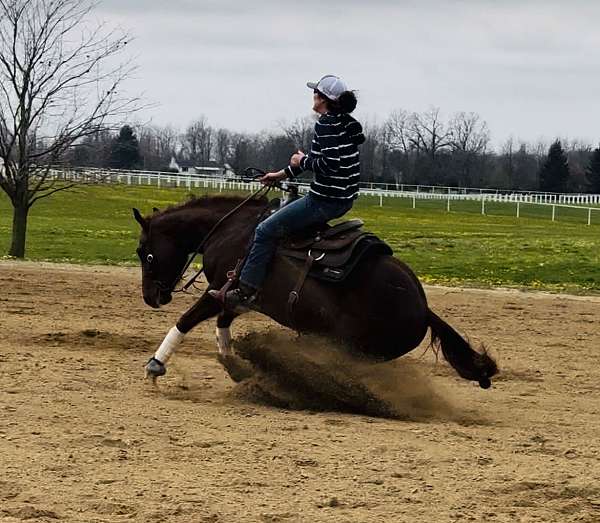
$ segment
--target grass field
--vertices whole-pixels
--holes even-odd
[[[493,286],[512,286],[574,292],[600,292],[600,224],[585,225],[588,216],[584,210],[559,208],[556,223],[550,220],[551,209],[523,205],[520,219],[515,218],[515,204],[491,204],[486,207],[487,216],[480,215],[481,204],[474,202],[452,202],[453,212],[446,212],[446,201],[417,201],[417,209],[412,209],[412,199],[384,199],[384,207],[379,207],[379,198],[361,197],[353,209],[352,216],[363,218],[368,229],[373,231],[392,246],[397,256],[409,264],[425,282],[458,285]],[[118,186],[83,187],[68,193],[60,193],[35,205],[30,215],[27,251],[27,259],[78,263],[137,264],[135,249],[139,232],[137,223],[132,219],[131,208],[135,206],[148,213],[154,205],[160,208],[185,199],[188,193],[185,189]],[[6,253],[10,242],[11,206],[3,194],[0,198],[0,253]]]

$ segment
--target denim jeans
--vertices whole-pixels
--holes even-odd
[[[254,237],[254,241],[240,276],[241,283],[256,289],[260,289],[266,276],[268,265],[276,251],[278,240],[307,228],[342,216],[351,209],[354,200],[326,200],[315,197],[309,193],[305,196],[288,204],[273,214],[257,226]]]

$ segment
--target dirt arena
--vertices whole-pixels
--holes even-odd
[[[600,522],[600,299],[507,291],[427,288],[431,307],[476,344],[484,343],[498,360],[503,372],[489,391],[457,378],[447,365],[421,347],[410,356],[382,368],[382,374],[399,405],[406,404],[403,419],[372,418],[364,415],[277,408],[254,401],[234,384],[217,361],[213,320],[190,334],[156,389],[143,380],[143,365],[192,298],[180,297],[159,312],[147,308],[141,300],[138,270],[5,262],[0,263],[0,522],[42,521],[95,522],[428,522],[478,521]],[[248,315],[233,323],[234,336],[280,328],[262,316]]]

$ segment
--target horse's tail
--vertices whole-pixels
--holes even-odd
[[[465,339],[448,324],[430,310],[427,311],[428,323],[431,330],[431,345],[435,348],[441,348],[444,357],[462,378],[478,382],[481,388],[488,389],[491,385],[491,379],[498,371],[497,363],[487,354],[485,349],[481,352],[475,351]]]

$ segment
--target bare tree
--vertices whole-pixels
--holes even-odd
[[[180,132],[170,124],[163,127],[155,127],[155,144],[157,156],[160,162],[161,168],[163,168],[169,164],[172,157],[176,157],[181,148],[180,137]]]
[[[427,155],[433,160],[439,151],[446,148],[450,145],[451,134],[442,121],[441,121],[439,108],[432,107],[428,111],[421,113],[413,113],[410,118],[409,129],[409,143],[418,151]]]
[[[183,152],[188,159],[199,164],[207,164],[210,160],[211,153],[213,145],[213,129],[209,126],[206,118],[202,116],[189,125],[181,137]]]
[[[386,135],[389,141],[389,145],[392,150],[398,150],[405,154],[408,154],[411,148],[410,137],[410,115],[407,111],[399,109],[392,112],[386,121],[384,125],[386,129]]]
[[[450,122],[448,127],[449,137],[449,144],[454,154],[454,159],[458,164],[458,169],[463,184],[470,185],[473,183],[473,171],[476,163],[485,153],[489,143],[490,135],[488,127],[486,122],[481,120],[477,113],[472,113],[459,112],[454,115]]]
[[[450,144],[453,150],[466,152],[476,154],[484,153],[489,145],[490,133],[486,122],[481,120],[477,113],[472,113],[459,112],[454,115],[449,125],[449,130]]]
[[[231,147],[231,133],[226,129],[220,128],[216,131],[215,138],[215,152],[217,161],[220,165],[224,165],[230,161]]]
[[[515,153],[514,148],[515,147],[514,140],[511,135],[506,141],[502,147],[501,154],[501,161],[500,161],[502,169],[506,172],[507,178],[507,185],[509,189],[515,189],[515,162],[514,157]]]
[[[101,24],[91,29],[89,16],[94,5],[87,0],[0,0],[0,157],[4,164],[0,177],[0,187],[8,194],[13,206],[12,241],[9,254],[18,257],[24,257],[28,213],[34,202],[68,188],[73,184],[56,181],[52,176],[51,167],[59,163],[69,148],[83,138],[107,128],[111,121],[130,113],[137,105],[138,101],[120,95],[119,88],[132,69],[128,63],[115,66],[115,58],[127,44],[127,36],[108,29]]]
[[[393,178],[394,183],[399,184],[404,180],[408,173],[410,166],[410,155],[413,147],[410,141],[411,134],[410,127],[410,113],[405,110],[399,109],[393,111],[383,125],[381,136],[382,140],[381,148],[382,152],[382,160],[384,177],[390,177],[387,172],[390,171]]]
[[[171,158],[177,156],[178,151],[181,146],[179,140],[179,131],[171,126],[142,125],[136,128],[139,142],[139,147],[143,168],[153,170],[164,170],[168,168]]]
[[[298,149],[308,152],[311,148],[311,142],[313,135],[315,122],[313,117],[304,117],[303,118],[299,118],[290,123],[280,123],[280,126],[286,136],[294,145]],[[290,151],[290,154],[295,151]]]

